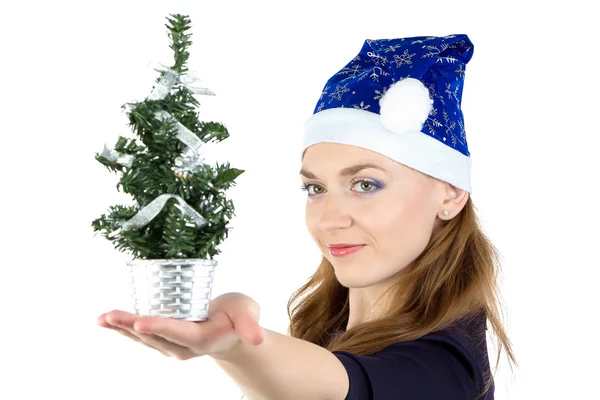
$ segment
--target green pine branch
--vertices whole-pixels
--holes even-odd
[[[186,215],[182,214],[178,204],[173,200],[165,207],[166,211],[165,224],[162,236],[162,241],[161,246],[164,252],[166,258],[190,258],[194,257],[195,251],[195,245],[194,240],[198,230],[191,218]]]
[[[97,153],[95,157],[96,160],[102,164],[110,171],[115,173],[124,171],[124,167],[116,162],[115,162],[108,160],[99,154]]]
[[[178,14],[174,14],[172,19],[167,17],[167,19],[171,25],[165,25],[169,31],[169,35],[168,35],[172,42],[170,47],[174,52],[174,56],[175,64],[173,68],[175,71],[180,73],[187,72],[186,64],[189,58],[189,54],[187,50],[192,43],[191,39],[191,35],[185,32],[191,29],[191,22],[189,17]]]

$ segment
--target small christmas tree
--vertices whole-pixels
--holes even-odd
[[[196,109],[200,104],[193,94],[214,95],[210,90],[192,86],[198,80],[186,67],[191,35],[187,33],[191,26],[189,17],[171,13],[167,25],[175,62],[171,68],[161,67],[155,68],[161,72],[151,93],[143,102],[127,103],[121,107],[128,113],[129,125],[140,141],[120,136],[113,150],[106,148],[94,158],[112,172],[122,173],[117,189],[131,195],[136,204],[131,206],[118,205],[109,207],[108,212],[92,222],[93,231],[100,232],[121,251],[127,251],[137,259],[187,259],[192,258],[211,259],[220,252],[217,247],[228,235],[229,221],[235,214],[233,202],[225,197],[224,192],[235,184],[235,179],[245,171],[229,167],[229,163],[210,165],[204,164],[200,152],[203,143],[219,142],[230,136],[226,128],[222,123],[200,121]]]

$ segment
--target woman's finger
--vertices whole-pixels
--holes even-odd
[[[135,331],[139,333],[150,333],[158,336],[170,342],[192,349],[197,353],[206,354],[207,348],[211,347],[213,342],[220,339],[224,334],[233,330],[231,323],[226,315],[222,313],[217,313],[205,321],[193,322],[169,318],[148,317],[138,320],[134,325]]]
[[[112,329],[117,331],[121,334],[148,347],[158,351],[165,356],[175,358],[181,360],[187,360],[197,356],[197,355],[189,349],[167,341],[155,335],[149,334],[141,334],[129,331],[128,329],[113,327]]]
[[[151,347],[155,348],[161,352],[165,352],[169,355],[177,359],[182,360],[187,360],[199,356],[188,348],[179,345],[168,341],[161,337],[157,336],[153,334],[143,334],[135,332],[130,332],[130,334],[137,336],[139,339]]]
[[[104,319],[108,325],[116,326],[122,328],[127,329],[133,334],[152,334],[157,335],[169,342],[174,343],[182,347],[189,347],[191,342],[196,342],[201,339],[201,333],[202,329],[195,323],[174,318],[158,317],[144,317],[119,310],[115,310],[105,314]],[[100,317],[99,324],[102,322]]]
[[[118,310],[114,310],[98,318],[98,323],[104,322],[111,325],[129,329],[133,331],[133,324],[138,320],[145,317],[143,317],[123,311]]]
[[[109,313],[105,314],[98,318],[98,324],[105,327],[111,328],[128,337],[160,352],[164,355],[184,360],[197,356],[194,352],[190,351],[187,347],[176,344],[150,333],[145,334],[135,331],[134,325],[137,321],[152,317],[143,317],[122,311],[116,310]]]
[[[172,357],[169,353],[162,350],[149,344],[137,336],[129,332],[128,330],[113,326],[107,326],[107,328],[116,331],[122,335],[141,344],[145,346],[153,349],[159,352],[163,355],[168,357]]]

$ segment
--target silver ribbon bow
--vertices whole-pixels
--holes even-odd
[[[193,218],[196,227],[200,228],[206,225],[208,221],[189,205],[179,196],[172,194],[163,194],[158,196],[149,204],[143,208],[132,218],[120,224],[124,230],[138,229],[146,225],[156,217],[164,207],[169,199],[175,198],[179,203],[177,207],[185,214]]]
[[[193,86],[194,83],[202,81],[195,72],[190,72],[181,74],[176,72],[160,63],[151,62],[148,66],[159,72],[164,72],[164,74],[161,78],[157,86],[156,86],[148,97],[151,100],[163,100],[175,84],[177,83],[185,87],[195,94],[215,96],[215,94],[207,88]]]
[[[105,144],[102,152],[100,155],[110,161],[115,162],[124,166],[131,168],[134,159],[133,155],[124,154],[120,153],[113,149],[109,149]]]

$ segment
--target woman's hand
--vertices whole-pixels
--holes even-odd
[[[224,354],[236,344],[241,341],[251,345],[259,345],[263,340],[263,331],[259,325],[260,307],[253,299],[241,293],[226,293],[212,300],[209,305],[208,320],[195,322],[171,318],[153,317],[143,317],[122,311],[116,310],[101,315],[97,321],[100,326],[114,330],[144,345],[157,350],[166,356],[173,357],[180,360],[187,360],[191,358],[206,355],[212,355],[216,356]]]

